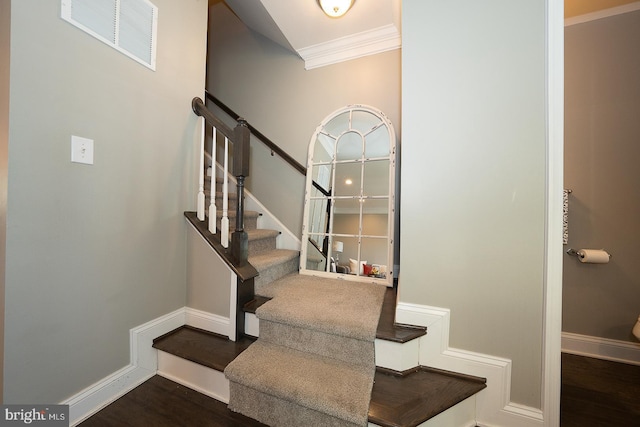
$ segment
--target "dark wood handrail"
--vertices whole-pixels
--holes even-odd
[[[257,137],[260,141],[268,147],[271,151],[279,156],[300,173],[306,176],[307,170],[305,166],[304,166],[292,157],[276,144],[250,124],[248,122],[247,125],[252,134]],[[225,104],[213,95],[207,91],[205,91],[206,98],[211,101],[236,121],[241,117]]]
[[[209,110],[206,107],[203,100],[199,97],[195,97],[192,101],[192,109],[196,115],[204,118],[206,122],[213,126],[226,137],[233,141],[234,136],[234,130],[229,127]]]
[[[245,178],[249,176],[249,157],[250,131],[245,120],[241,118],[236,119],[237,125],[233,130],[229,127],[218,118],[207,108],[202,99],[195,97],[192,101],[192,109],[195,114],[204,118],[205,122],[224,135],[233,145],[233,161],[231,174],[236,178],[237,201],[236,212],[236,226],[234,231],[231,236],[231,254],[238,266],[242,266],[247,263],[248,255],[248,236],[244,228],[244,186]]]

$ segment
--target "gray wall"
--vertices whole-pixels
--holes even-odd
[[[230,312],[231,283],[236,277],[229,269],[225,262],[221,259],[195,228],[189,226],[187,230],[187,295],[186,303],[187,307],[224,317],[229,318]]]
[[[222,3],[211,8],[207,88],[304,164],[309,139],[319,121],[337,108],[350,103],[366,103],[385,111],[400,133],[400,60],[402,64],[402,185],[400,247],[402,271],[400,277],[401,301],[451,308],[451,346],[513,359],[512,401],[540,408],[541,402],[544,228],[545,206],[545,2],[494,0],[484,2],[403,0],[403,52],[394,51],[307,71],[297,56],[243,27]],[[302,210],[303,184],[265,153],[257,160],[268,165],[265,174],[252,180],[250,190],[293,231],[298,233]],[[404,145],[408,130],[411,141],[408,148]]]
[[[545,211],[545,1],[490,0],[479,2],[474,0],[446,1],[403,0],[402,115],[403,146],[402,151],[401,251],[400,301],[449,308],[451,312],[450,346],[512,359],[511,398],[513,402],[539,408],[541,404]]]
[[[6,237],[6,222],[8,178],[7,162],[8,150],[9,95],[10,33],[11,28],[10,15],[11,5],[10,1],[1,0],[0,5],[0,384],[3,384],[4,338],[5,281]],[[2,387],[0,387],[0,402],[4,401]]]
[[[154,73],[61,19],[59,1],[19,0],[11,4],[11,88],[9,134],[9,187],[7,225],[4,402],[60,402],[129,363],[129,329],[186,305],[186,226],[182,211],[194,208],[196,176],[194,172],[196,121],[190,109],[191,97],[201,94],[205,83],[207,0],[152,0],[159,8],[157,69]],[[95,139],[95,164],[91,166],[70,163],[71,134]]]
[[[245,27],[223,2],[210,8],[210,22],[207,88],[211,92],[306,167],[308,145],[317,125],[328,115],[337,109],[347,105],[357,103],[370,105],[383,111],[393,123],[398,137],[400,126],[400,51],[396,50],[307,71],[304,68],[304,61],[295,54]],[[260,145],[252,143],[252,166],[251,175],[246,184],[248,189],[294,233],[300,236],[302,227],[302,215],[304,196],[304,178]]]
[[[640,269],[638,239],[640,235],[640,170],[638,163],[640,155],[640,11],[565,27],[565,187],[572,189],[569,206],[569,248],[604,248],[613,255],[609,264],[603,265],[582,264],[574,257],[565,256],[563,284],[563,331],[597,337],[637,342],[630,332],[640,313]]]

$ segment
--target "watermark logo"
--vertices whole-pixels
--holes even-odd
[[[69,427],[69,405],[2,405],[0,416],[0,427],[9,426],[26,426],[49,427]]]

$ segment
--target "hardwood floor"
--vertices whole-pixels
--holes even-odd
[[[84,427],[174,427],[178,426],[189,427],[265,427],[261,423],[228,410],[226,404],[159,376],[155,376],[78,425]]]
[[[562,365],[561,427],[612,427],[640,425],[640,366],[631,365],[572,355],[562,354]],[[144,427],[148,426],[165,427],[183,426],[221,427],[264,426],[253,420],[229,411],[224,404],[159,376],[155,376],[82,423],[81,427]]]
[[[578,427],[591,426],[610,427],[635,426],[640,425],[640,366],[613,362],[562,353],[561,427]]]

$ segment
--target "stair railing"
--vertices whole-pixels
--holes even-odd
[[[235,230],[231,235],[231,255],[237,265],[241,266],[247,263],[248,251],[248,236],[244,228],[244,185],[245,179],[249,174],[249,155],[250,133],[247,122],[243,118],[238,118],[236,127],[232,129],[223,122],[207,109],[202,99],[197,97],[192,100],[192,108],[195,114],[202,117],[198,192],[197,199],[197,217],[199,221],[205,221],[205,174],[204,170],[205,156],[205,136],[206,124],[213,128],[212,165],[210,203],[208,211],[209,227],[209,232],[216,234],[216,224],[217,208],[215,204],[215,191],[216,177],[215,168],[216,162],[217,132],[224,136],[224,145],[222,199],[222,216],[220,228],[221,244],[224,248],[229,248],[228,190],[229,160],[229,143],[232,143],[232,156],[233,160],[231,172],[236,179],[237,195],[236,220]]]

